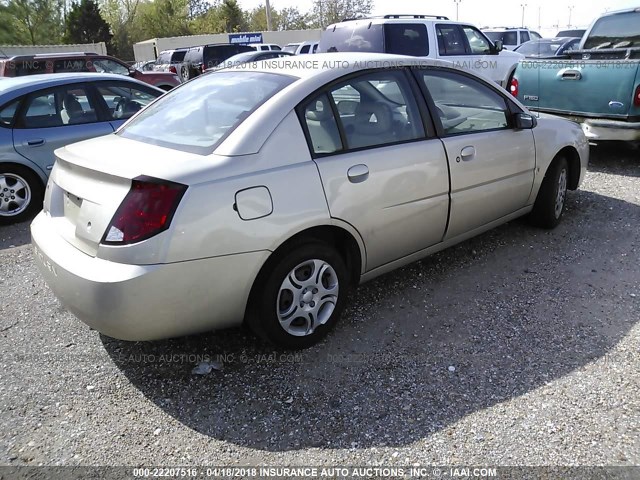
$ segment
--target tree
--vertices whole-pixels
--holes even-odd
[[[252,31],[268,31],[268,25],[266,11],[266,7],[262,4],[250,11],[246,13],[247,30]],[[279,20],[279,15],[276,9],[271,8],[272,25],[276,30]]]
[[[310,16],[312,25],[317,28],[323,28],[332,23],[339,22],[347,18],[355,18],[370,15],[373,7],[373,0],[314,0],[314,2]]]
[[[281,10],[278,14],[278,22],[273,24],[277,26],[277,30],[301,30],[307,28],[307,22],[305,16],[295,7],[289,7]]]
[[[222,33],[226,31],[226,26],[225,21],[222,15],[222,6],[219,0],[214,0],[206,12],[206,13],[200,15],[193,19],[190,26],[192,34],[209,34]]]
[[[40,44],[60,44],[63,31],[62,4],[60,0],[10,0],[0,9],[0,16],[3,26],[0,30],[0,34],[10,43],[35,45]]]
[[[192,20],[207,13],[208,10],[212,7],[211,3],[207,2],[207,0],[188,0],[188,17]]]
[[[229,33],[232,32],[246,31],[246,24],[243,11],[239,6],[236,0],[223,0],[220,13],[222,17],[225,27],[225,31]]]
[[[141,0],[103,0],[101,7],[102,15],[111,27],[112,39],[111,43],[113,51],[111,53],[125,60],[134,58],[132,43],[146,39],[140,37],[143,35],[135,31],[133,23]]]
[[[92,0],[81,0],[81,3],[74,3],[69,12],[66,21],[66,29],[64,39],[65,43],[91,43],[104,42],[109,46],[112,37],[109,24],[105,21],[100,12],[98,5]]]
[[[188,0],[155,0],[142,3],[139,6],[131,29],[132,37],[136,41],[160,37],[167,37],[187,35],[191,33],[189,26],[188,14]]]

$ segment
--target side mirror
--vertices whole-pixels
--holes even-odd
[[[537,119],[533,116],[529,114],[525,113],[517,113],[514,117],[515,128],[520,130],[523,129],[534,129],[537,125]]]
[[[133,67],[129,67],[129,76],[131,77],[135,77],[137,69]]]
[[[346,116],[355,115],[356,108],[360,103],[355,101],[349,100],[342,100],[337,103],[337,109],[340,115]]]
[[[502,40],[496,40],[494,44],[496,53],[498,53],[502,51],[504,49],[503,42]]]

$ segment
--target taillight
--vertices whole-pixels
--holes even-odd
[[[175,66],[170,66],[169,69],[170,72],[176,74],[177,74],[177,70]]]
[[[132,180],[131,187],[111,221],[102,240],[102,244],[115,245],[123,245],[136,243],[154,236],[168,228],[179,203],[187,188],[185,185],[144,176],[140,176]]]
[[[515,97],[519,96],[518,95],[519,89],[519,84],[517,79],[512,77],[509,88],[509,92]]]
[[[203,63],[201,66],[201,72],[204,73],[205,73],[206,69],[206,65]]]
[[[635,107],[640,107],[640,83],[636,88],[634,95],[633,103]]]

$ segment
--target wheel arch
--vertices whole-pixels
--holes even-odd
[[[0,170],[7,166],[17,166],[29,169],[40,179],[43,188],[47,185],[48,176],[42,169],[32,162],[26,159],[16,158],[4,159],[0,158]]]
[[[567,160],[569,171],[567,188],[571,190],[576,190],[579,184],[581,167],[580,157],[578,151],[572,146],[565,146],[555,155],[547,168],[547,171],[557,159],[563,157]]]
[[[272,252],[260,268],[251,287],[246,308],[246,313],[251,308],[262,284],[268,274],[285,252],[291,251],[295,247],[311,241],[321,241],[334,247],[343,259],[351,278],[351,284],[358,285],[365,263],[365,256],[364,245],[357,232],[352,232],[348,225],[325,224],[304,229],[294,234],[282,242]]]

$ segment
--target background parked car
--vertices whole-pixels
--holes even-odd
[[[53,54],[20,55],[0,60],[0,76],[13,77],[49,73],[85,72],[112,73],[131,77],[167,91],[181,83],[177,75],[167,72],[141,71],[112,56],[89,53],[57,53]]]
[[[503,50],[499,40],[495,45],[474,25],[449,20],[443,16],[415,15],[387,15],[383,17],[376,17],[345,21],[328,26],[322,33],[319,52],[375,52],[415,56],[446,60],[455,63],[460,67],[479,71],[505,88],[517,64],[524,56],[518,53]]]
[[[112,74],[65,73],[57,75],[35,75],[3,79],[0,83],[0,197],[0,224],[13,223],[27,218],[41,208],[45,183],[55,161],[54,150],[70,143],[111,133],[135,113],[165,92],[134,79]]]
[[[154,71],[156,63],[156,61],[154,60],[148,60],[146,61],[136,62],[131,65],[134,69],[144,72]]]
[[[182,80],[186,81],[199,75],[204,72],[209,68],[215,67],[232,56],[244,52],[255,52],[255,49],[247,45],[229,44],[212,44],[208,45],[197,46],[189,48],[184,58],[184,68],[181,69]]]
[[[563,30],[559,31],[556,35],[556,37],[574,37],[581,38],[584,34],[586,31],[586,29],[573,29],[569,30]]]
[[[255,48],[256,51],[270,51],[275,50],[279,51],[282,50],[280,46],[276,44],[253,44],[249,45],[254,48]]]
[[[561,221],[568,189],[577,189],[586,174],[589,146],[578,125],[561,119],[537,119],[498,85],[446,63],[379,54],[353,53],[321,55],[317,69],[293,70],[262,62],[251,68],[227,69],[207,74],[167,94],[130,121],[116,134],[71,145],[55,152],[59,158],[50,177],[44,208],[30,226],[38,267],[56,296],[82,321],[106,335],[127,340],[153,340],[239,325],[245,320],[258,335],[285,348],[304,348],[320,340],[337,321],[352,287],[527,213],[534,224],[551,229]],[[358,93],[347,109],[337,99],[344,90]],[[335,60],[339,66],[326,70],[320,64]]]
[[[155,62],[154,70],[161,72],[169,72],[178,75],[182,80],[186,77],[183,73],[185,56],[189,48],[179,48],[174,50],[168,50],[161,52]]]
[[[284,51],[292,53],[296,55],[305,54],[310,54],[317,53],[319,45],[319,42],[305,41],[307,42],[300,42],[290,43],[286,45],[283,49]]]
[[[212,69],[208,69],[207,71],[216,70],[223,68],[228,68],[242,64],[264,60],[286,57],[295,56],[291,53],[282,51],[258,51],[256,52],[246,52],[235,55]]]
[[[516,47],[515,51],[524,55],[530,58],[548,58],[556,56],[561,56],[572,50],[577,49],[580,42],[580,37],[563,37],[559,38],[532,40]]]
[[[507,27],[505,28],[486,28],[481,31],[495,44],[496,41],[501,41],[504,48],[508,50],[512,50],[525,42],[542,38],[541,35],[534,31],[524,28]]]

